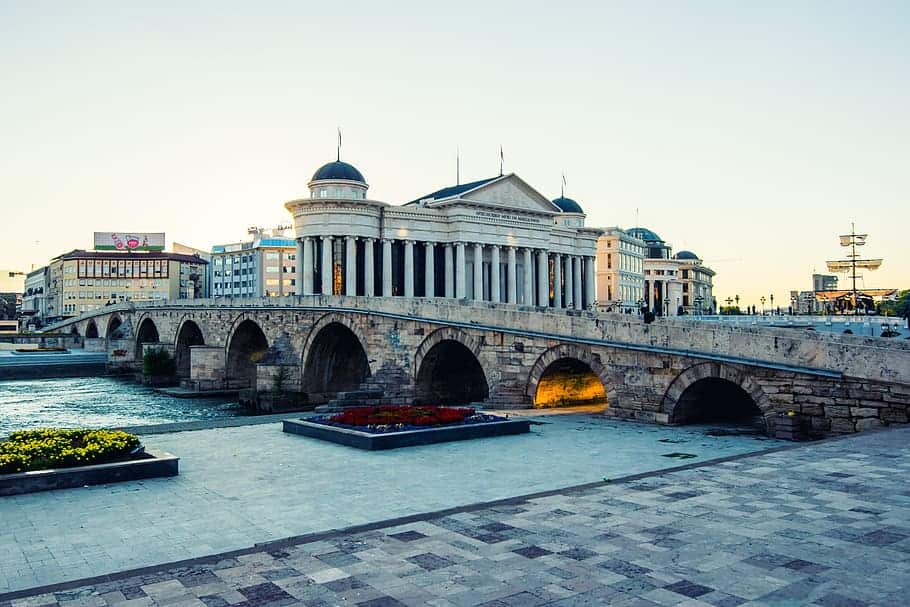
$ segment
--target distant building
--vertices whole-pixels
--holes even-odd
[[[147,301],[184,299],[202,297],[206,291],[206,271],[207,261],[198,256],[154,251],[127,252],[75,250],[52,259],[48,266],[45,309],[47,320],[52,322],[99,308],[105,305],[127,301]]]
[[[603,228],[604,233],[598,237],[595,267],[596,271],[597,301],[599,307],[606,310],[626,313],[639,312],[644,294],[644,262],[646,251],[645,243],[641,240],[617,227]]]
[[[812,274],[813,291],[817,292],[822,291],[833,291],[838,289],[838,277],[835,275]]]
[[[714,313],[713,278],[716,272],[702,264],[702,260],[695,254],[690,251],[685,250],[677,252],[674,258],[678,263],[678,275],[682,285],[682,307],[685,314],[697,314]]]
[[[280,229],[267,233],[263,230],[255,229],[250,231],[255,238],[251,241],[213,246],[211,253],[212,290],[210,294],[214,297],[244,297],[285,296],[298,294],[297,275],[297,243],[295,239],[285,236]]]
[[[47,316],[47,300],[46,295],[48,271],[48,267],[44,266],[28,273],[25,278],[22,309],[21,314],[23,318],[23,328],[31,328],[36,329],[42,327]]]

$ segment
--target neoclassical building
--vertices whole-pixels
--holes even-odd
[[[444,188],[399,205],[367,199],[368,184],[359,170],[340,159],[319,168],[309,183],[310,197],[286,202],[285,207],[292,213],[297,245],[298,279],[302,294],[339,294],[372,297],[441,297],[560,308],[591,309],[596,298],[594,261],[599,230],[585,227],[585,214],[577,202],[563,196],[551,201],[513,173]]]

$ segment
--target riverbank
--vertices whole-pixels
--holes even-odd
[[[84,377],[104,375],[106,371],[107,357],[106,352],[91,352],[79,349],[39,352],[35,351],[21,352],[14,350],[0,350],[0,380]]]

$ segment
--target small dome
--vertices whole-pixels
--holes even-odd
[[[626,230],[626,233],[645,242],[652,243],[662,243],[663,241],[656,233],[646,228],[640,227],[637,227]]]
[[[584,212],[580,205],[573,199],[562,196],[551,201],[563,212],[568,213],[578,213],[583,214]]]
[[[699,260],[698,256],[692,252],[687,250],[683,250],[678,252],[675,256],[676,259],[681,260]]]
[[[364,178],[360,171],[353,166],[343,161],[337,160],[326,164],[319,168],[314,174],[311,181],[328,180],[339,180],[352,181],[366,183]]]

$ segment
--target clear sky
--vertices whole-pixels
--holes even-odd
[[[72,248],[90,248],[93,231],[165,231],[169,240],[203,248],[244,238],[247,226],[270,226],[290,221],[282,203],[305,195],[311,172],[335,156],[336,126],[344,127],[343,158],[360,168],[370,183],[370,198],[399,203],[455,182],[455,148],[461,149],[463,181],[496,175],[502,144],[506,171],[515,172],[547,196],[558,196],[562,170],[568,179],[567,193],[588,211],[588,225],[632,227],[637,219],[679,249],[691,249],[717,270],[715,293],[719,300],[739,293],[747,304],[773,292],[776,302],[787,303],[790,289],[811,289],[810,274],[841,254],[836,237],[854,222],[871,236],[865,254],[886,259],[881,271],[869,274],[865,286],[910,287],[907,247],[910,221],[910,2],[889,2],[669,2],[393,2],[66,1],[0,0],[0,268],[28,269]]]

